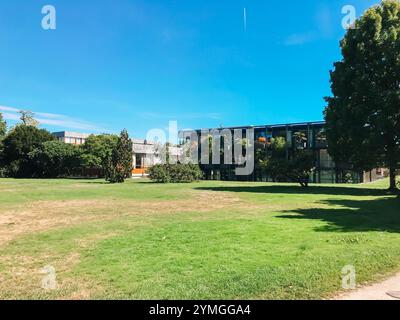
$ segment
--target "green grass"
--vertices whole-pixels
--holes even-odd
[[[244,183],[234,182],[203,182],[184,185],[162,185],[141,181],[130,181],[121,185],[110,185],[98,180],[21,180],[1,179],[0,184],[0,233],[11,235],[0,246],[0,298],[25,298],[44,299],[48,298],[137,299],[314,299],[330,297],[341,290],[341,270],[346,264],[356,266],[358,284],[377,280],[400,269],[400,199],[386,193],[387,181],[363,185],[318,185],[305,189],[289,184]],[[58,289],[46,292],[40,288],[41,276],[38,272],[44,265],[53,265],[57,271]],[[16,216],[15,221],[1,221],[10,211]],[[82,201],[82,207],[76,206],[76,201]],[[61,218],[63,223],[54,223]]]

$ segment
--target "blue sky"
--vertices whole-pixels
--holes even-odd
[[[378,1],[362,0],[299,1],[223,0],[142,0],[46,0],[0,0],[0,109],[10,125],[15,123],[17,109],[28,109],[34,111],[44,127],[52,131],[68,130],[86,132],[117,132],[124,128],[128,129],[131,136],[144,137],[149,129],[167,127],[169,120],[177,120],[180,128],[200,128],[322,120],[323,97],[330,94],[329,73],[334,61],[340,59],[339,41],[344,34],[341,9],[346,4],[354,4],[358,16],[368,7]],[[42,6],[52,4],[57,11],[57,30],[42,30]],[[246,8],[246,27],[244,21],[244,8]]]

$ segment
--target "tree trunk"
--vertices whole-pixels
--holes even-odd
[[[391,169],[390,167],[390,185],[389,190],[394,191],[397,189],[396,186],[396,169],[392,167]]]
[[[299,182],[302,187],[307,188],[309,184],[309,178],[300,178],[298,182]]]

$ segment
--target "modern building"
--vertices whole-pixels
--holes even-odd
[[[163,159],[161,158],[163,157],[162,153],[166,151],[163,146],[154,142],[141,139],[132,139],[133,145],[133,176],[143,176],[147,174],[147,169],[152,166],[158,164],[162,163]],[[176,158],[178,160],[182,153],[182,149],[178,146],[170,146],[168,149],[169,155]]]
[[[80,145],[85,143],[86,139],[91,135],[89,134],[80,133],[67,131],[63,131],[61,132],[57,132],[51,133],[61,141],[70,144]]]
[[[327,141],[324,128],[325,122],[316,122],[296,123],[258,126],[230,127],[226,128],[210,129],[210,133],[213,130],[230,130],[233,136],[235,130],[241,130],[244,138],[246,134],[246,129],[254,129],[255,154],[258,148],[266,148],[270,142],[272,138],[281,137],[285,138],[287,145],[287,156],[289,156],[291,149],[307,149],[312,151],[315,156],[315,169],[310,179],[312,183],[357,183],[373,181],[385,177],[386,173],[385,169],[377,169],[370,172],[357,172],[337,167],[331,156],[328,154]],[[199,164],[204,172],[207,179],[224,180],[266,181],[272,181],[271,177],[269,177],[261,167],[255,164],[255,168],[252,174],[248,176],[239,176],[235,174],[235,169],[238,165],[221,164],[217,165],[209,164]],[[199,142],[202,130],[195,130],[198,136]],[[183,132],[184,137],[190,135]],[[199,155],[201,152],[201,146],[199,146]]]

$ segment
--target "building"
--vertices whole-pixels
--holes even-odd
[[[132,139],[133,147],[133,169],[132,174],[135,176],[141,176],[146,174],[146,170],[151,166],[158,163],[158,158],[156,155],[156,145],[152,142],[147,142],[146,140],[138,139]]]
[[[132,171],[134,177],[143,176],[147,174],[147,169],[152,166],[163,162],[163,157],[162,153],[166,151],[163,146],[154,142],[141,139],[132,139],[133,145],[133,173]],[[172,146],[167,149],[171,157],[176,157],[177,161],[182,153],[181,147],[177,146]]]
[[[223,130],[227,129],[231,131],[233,136],[233,130],[241,130],[244,137],[246,133],[246,129],[254,129],[255,154],[258,148],[265,148],[272,138],[280,137],[284,137],[287,143],[287,155],[289,156],[291,148],[312,150],[315,156],[315,170],[310,178],[310,182],[315,183],[357,183],[373,181],[385,177],[386,171],[382,169],[377,169],[370,172],[356,172],[351,170],[341,169],[337,168],[335,163],[332,158],[328,153],[327,147],[327,141],[324,128],[325,122],[312,122],[270,125],[221,128],[213,130]],[[199,164],[204,172],[207,179],[224,180],[266,181],[272,181],[260,167],[255,164],[255,168],[252,174],[248,176],[236,176],[235,171],[236,165],[227,165],[223,163],[219,165],[207,164]],[[202,130],[195,130],[200,142],[200,137]],[[183,132],[183,137],[187,137],[191,134]]]
[[[67,131],[63,131],[61,132],[57,132],[51,133],[61,141],[70,144],[80,145],[85,143],[86,139],[91,135],[89,134],[80,133]]]

